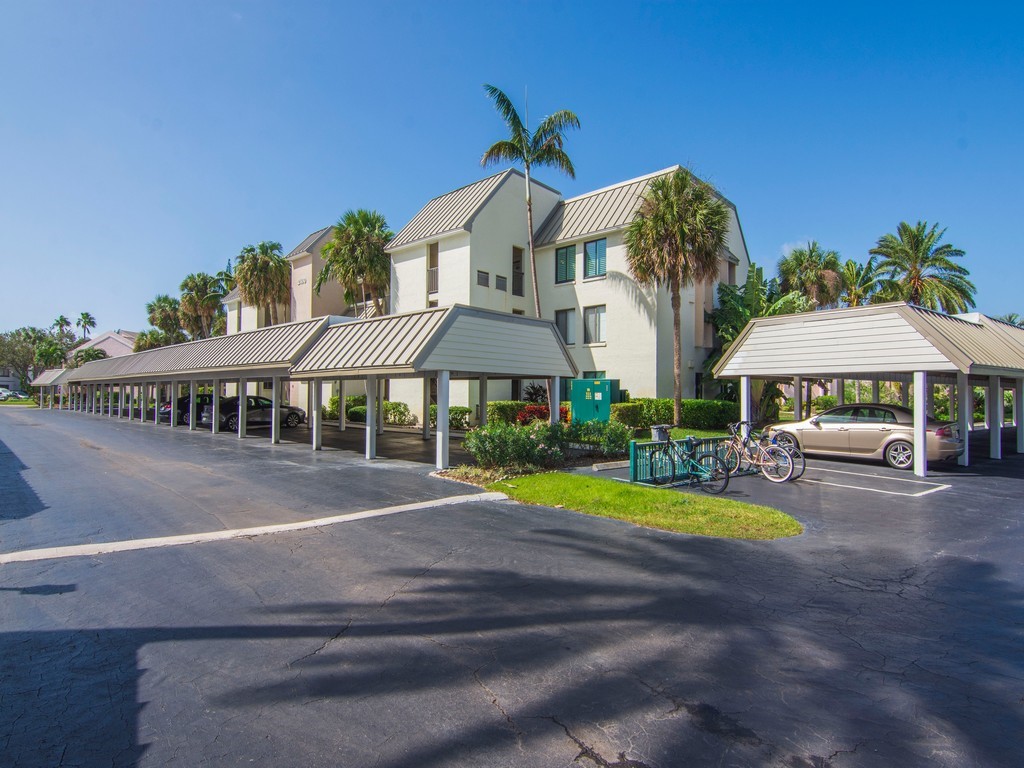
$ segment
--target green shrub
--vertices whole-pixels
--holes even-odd
[[[552,425],[539,421],[529,425],[523,426],[497,422],[489,423],[468,433],[464,445],[481,467],[531,468],[536,467],[545,468],[558,467],[563,461],[564,426],[560,424]]]
[[[611,405],[611,416],[613,420],[635,429],[648,429],[655,424],[674,424],[674,408],[672,398],[641,398],[627,403],[615,404]],[[739,419],[739,405],[734,402],[714,400],[687,399],[682,401],[681,420],[682,425],[699,429],[720,429]]]
[[[567,425],[565,431],[566,440],[571,443],[580,444],[589,446],[605,456],[625,455],[628,451],[629,443],[633,437],[634,429],[622,423],[615,421],[604,422],[596,420],[584,422],[575,421]]]
[[[464,430],[469,429],[470,416],[472,411],[469,407],[459,406],[449,406],[449,429]],[[437,404],[431,404],[429,411],[429,422],[431,427],[436,428],[437,422]]]
[[[525,401],[491,401],[487,403],[487,419],[488,423],[503,423],[510,424],[516,422],[518,414],[527,404]]]
[[[739,404],[734,402],[711,400],[682,400],[681,422],[684,427],[691,427],[697,429],[719,429],[739,420]]]
[[[610,405],[611,417],[612,421],[634,429],[640,428],[642,417],[642,407],[640,403],[635,401],[615,404]]]
[[[339,417],[339,397],[336,395],[329,398],[326,405],[322,406],[322,414],[324,419],[337,420]]]
[[[367,399],[365,394],[361,395],[346,396],[345,401],[346,415],[350,412],[353,407],[364,407],[365,409]]]
[[[407,404],[399,401],[385,401],[383,404],[383,415],[384,423],[393,425],[408,426],[416,423],[416,417],[412,415]]]
[[[366,417],[367,411],[366,406],[353,406],[347,410],[347,419],[353,422],[364,423],[366,422]]]
[[[785,398],[783,405],[783,409],[787,411],[793,411],[795,407],[794,399],[790,397],[791,398]]]
[[[830,395],[820,395],[822,396],[815,397],[812,402],[815,409],[819,412],[834,407],[838,404],[838,400],[836,396]]]

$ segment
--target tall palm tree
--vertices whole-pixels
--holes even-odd
[[[216,274],[216,278],[220,281],[223,287],[223,292],[225,295],[236,288],[236,281],[233,270],[231,258],[229,258],[225,269],[220,271]]]
[[[51,327],[57,330],[58,336],[62,337],[72,329],[72,322],[65,315],[61,314],[54,322]]]
[[[82,330],[82,339],[85,340],[89,338],[89,330],[96,327],[96,319],[88,312],[82,312],[75,324]]]
[[[946,230],[938,228],[938,224],[928,226],[927,222],[919,221],[913,226],[904,221],[899,223],[896,234],[884,234],[868,253],[881,257],[877,268],[886,278],[882,293],[888,298],[903,301],[930,309],[951,313],[964,312],[973,307],[975,287],[968,277],[970,271],[953,261],[964,256],[964,251],[941,241]]]
[[[134,353],[165,346],[169,343],[166,335],[158,329],[154,328],[139,332],[135,339],[133,347]]]
[[[182,293],[179,312],[182,324],[194,338],[207,338],[211,336],[212,322],[221,306],[223,295],[223,285],[217,277],[202,272],[187,275],[180,285]]]
[[[841,283],[839,298],[840,303],[850,307],[868,304],[881,286],[882,277],[877,267],[876,259],[872,255],[866,263],[862,264],[852,259],[846,261],[842,266],[839,272]]]
[[[681,422],[682,374],[681,291],[691,284],[715,279],[718,275],[727,237],[729,217],[727,206],[709,185],[697,178],[688,169],[680,169],[672,173],[652,180],[625,235],[627,265],[632,275],[641,286],[666,285],[669,291],[673,316],[674,395],[674,417],[677,424]]]
[[[1024,328],[1024,319],[1017,313],[1008,313],[994,317],[996,320],[1022,328]]]
[[[147,312],[149,322],[169,338],[182,336],[182,325],[180,317],[180,304],[179,300],[168,295],[160,294],[155,297],[153,301],[147,303],[145,307]],[[172,340],[165,343],[174,343]]]
[[[67,354],[66,347],[62,344],[58,338],[51,337],[40,341],[35,347],[35,363],[42,368],[48,369],[62,367],[66,364]]]
[[[798,290],[821,307],[833,305],[838,299],[841,287],[839,253],[833,250],[824,251],[817,241],[813,240],[808,242],[806,247],[795,248],[779,261],[778,269],[782,291]]]
[[[575,178],[574,166],[563,148],[564,134],[568,129],[580,129],[580,120],[571,110],[560,110],[544,118],[531,135],[527,120],[521,118],[508,96],[495,86],[485,84],[484,88],[509,131],[509,137],[495,143],[487,149],[480,162],[483,167],[498,163],[522,164],[526,180],[526,201],[529,261],[536,317],[542,317],[535,258],[532,195],[530,179],[531,169],[535,166],[555,167],[571,178]]]
[[[262,241],[255,246],[249,245],[242,249],[234,272],[234,276],[242,301],[257,308],[267,308],[272,326],[279,323],[278,304],[288,300],[290,293],[290,264],[283,258],[281,244],[273,241]]]
[[[326,263],[316,278],[315,288],[318,294],[326,281],[335,280],[345,288],[345,301],[350,305],[363,300],[362,291],[368,291],[371,295],[376,313],[380,315],[386,313],[385,298],[389,293],[391,262],[385,248],[394,234],[388,227],[385,217],[379,212],[360,209],[346,211],[334,228],[332,239],[325,244],[321,252]]]

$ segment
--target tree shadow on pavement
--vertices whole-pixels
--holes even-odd
[[[4,441],[0,440],[0,523],[6,520],[23,519],[46,509],[45,505],[32,487],[21,474],[29,469]]]

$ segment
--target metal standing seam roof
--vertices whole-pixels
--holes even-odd
[[[118,357],[88,362],[78,368],[68,371],[64,379],[71,382],[90,381],[110,381],[120,379],[143,379],[150,376],[164,378],[174,375],[184,376],[222,372],[244,373],[247,369],[255,371],[289,367],[321,333],[332,319],[327,317],[267,327],[245,332],[178,344]]]
[[[45,370],[40,373],[30,382],[30,386],[36,387],[41,386],[51,386],[60,375],[66,371],[62,368],[60,369],[51,369]]]
[[[284,258],[290,260],[304,253],[327,231],[333,229],[333,226],[328,226],[310,234]]]

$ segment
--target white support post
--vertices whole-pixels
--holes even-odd
[[[927,374],[922,371],[915,371],[913,375],[914,398],[913,423],[914,448],[913,452],[914,460],[914,474],[919,477],[927,477],[927,441],[926,395],[925,391],[927,383]]]
[[[242,377],[239,382],[238,411],[238,424],[237,435],[240,440],[246,438],[247,418],[247,387],[248,381]]]
[[[365,447],[365,459],[371,460],[376,458],[376,447],[377,441],[376,426],[377,402],[378,382],[377,377],[372,375],[367,377],[366,382],[366,393],[367,397],[366,412]]]
[[[193,379],[189,381],[189,415],[188,426],[190,431],[195,431],[197,427],[197,381]]]
[[[999,376],[989,376],[988,391],[986,397],[986,409],[990,440],[989,451],[989,457],[995,459],[1001,459],[1001,430],[1003,418],[1003,402],[1001,385]]]
[[[450,436],[449,413],[450,387],[450,371],[438,371],[437,388],[436,455],[436,469],[446,469],[449,465],[449,448]]]
[[[1015,381],[1014,396],[1014,421],[1016,428],[1016,450],[1018,454],[1024,454],[1024,378],[1017,378]]]
[[[64,410],[64,398],[65,396],[63,384],[58,390],[58,410]]]
[[[311,390],[312,401],[311,406],[311,417],[312,447],[314,451],[318,451],[322,449],[322,414],[321,410],[322,388],[322,382],[318,380],[311,380],[309,383]]]
[[[559,423],[560,409],[560,377],[556,376],[550,381],[551,391],[551,401],[549,405],[549,420],[552,425]]]
[[[279,414],[281,389],[279,376],[271,376],[271,400],[272,404],[271,427],[271,444],[280,444],[281,419]]]
[[[347,425],[346,402],[346,380],[339,380],[339,431],[345,431]]]
[[[107,403],[107,414],[108,418],[113,418],[113,397],[115,388],[113,383],[109,383],[106,385]]]
[[[479,405],[480,411],[479,426],[487,426],[488,381],[488,376],[481,376],[479,379]],[[556,398],[558,394],[556,391]],[[428,396],[429,398],[429,389]]]
[[[740,421],[750,422],[751,417],[751,380],[749,376],[740,376]]]
[[[430,390],[431,376],[425,376],[423,380],[423,387],[422,400],[423,412],[422,439],[426,441],[430,439]]]
[[[123,382],[119,387],[118,410],[118,420],[124,417],[127,388],[129,388]]]
[[[214,379],[212,383],[212,399],[211,403],[212,407],[211,418],[211,434],[217,434],[220,430],[219,421],[220,423],[220,403],[222,386],[220,379]]]
[[[877,403],[880,401],[880,383],[877,379],[872,381],[872,388],[871,392],[872,402]]]
[[[964,451],[958,458],[958,464],[962,466],[969,466],[969,431],[968,426],[973,417],[973,391],[970,386],[968,374],[957,371],[956,377],[957,417],[960,437],[964,442]]]
[[[159,411],[161,392],[161,385],[159,381],[155,381],[153,385],[153,394],[154,408],[153,425],[159,425]]]
[[[801,421],[803,418],[803,378],[798,376],[793,378],[794,395],[793,399],[794,405],[794,421]]]
[[[837,405],[845,405],[845,380],[840,378],[835,380],[835,395],[837,399]]]

